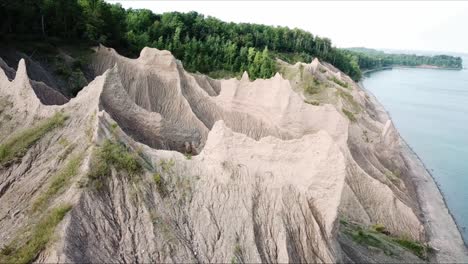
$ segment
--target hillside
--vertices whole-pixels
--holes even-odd
[[[0,262],[222,262],[241,263],[264,262],[465,262],[467,255],[461,237],[434,182],[422,165],[408,150],[383,109],[349,77],[330,64],[314,59],[310,64],[276,61],[279,72],[271,78],[251,81],[246,73],[239,79],[216,80],[201,74],[188,73],[169,51],[144,48],[137,59],[124,57],[111,48],[100,46],[91,54],[90,67],[96,77],[69,102],[51,103],[52,96],[39,97],[45,86],[35,86],[27,74],[28,63],[21,59],[17,68],[3,65],[0,75],[0,211]]]

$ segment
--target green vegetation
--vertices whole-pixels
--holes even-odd
[[[162,168],[164,172],[169,172],[175,164],[175,161],[172,159],[167,160],[167,161],[163,159],[161,159],[160,164],[159,164]]]
[[[320,89],[318,88],[320,87],[312,83],[306,83],[304,86],[304,90],[306,93],[311,95],[319,93]]]
[[[363,137],[366,143],[370,143],[372,141],[369,140],[368,131],[367,130],[363,130]]]
[[[243,258],[243,251],[238,237],[236,237],[236,242],[234,246],[233,252],[233,256],[231,259],[231,263],[244,263]]]
[[[353,48],[343,51],[355,60],[356,60],[361,70],[366,70],[377,69],[396,65],[405,66],[413,66],[428,65],[446,68],[453,68],[462,69],[462,60],[460,57],[456,57],[444,55],[428,56],[420,56],[412,54],[391,54],[372,49],[362,48]]]
[[[36,212],[41,211],[45,209],[47,204],[50,200],[52,198],[59,193],[69,184],[71,179],[78,173],[81,163],[83,159],[83,154],[80,154],[71,158],[69,162],[65,166],[65,167],[52,177],[51,183],[46,192],[40,195],[38,199],[33,203],[32,208],[32,212]]]
[[[303,89],[305,93],[311,95],[318,94],[322,91],[328,87],[326,83],[322,82],[314,76],[310,75],[311,74],[306,74],[301,77],[300,87]]]
[[[387,255],[394,255],[398,252],[398,248],[408,250],[418,257],[425,260],[427,259],[427,255],[432,249],[429,247],[425,246],[419,242],[406,238],[397,237],[391,236],[390,232],[387,231],[384,225],[378,224],[373,225],[370,229],[364,228],[357,224],[348,222],[344,220],[340,220],[341,225],[340,226],[341,230],[359,244],[380,249]]]
[[[157,190],[163,198],[167,195],[168,192],[165,180],[164,179],[161,175],[160,173],[156,173],[153,175],[153,179],[156,185],[157,189]]]
[[[11,108],[13,105],[14,104],[7,99],[2,97],[1,99],[0,97],[0,114],[2,114],[7,108]]]
[[[376,231],[377,232],[381,233],[385,233],[386,231],[386,229],[384,225],[380,224],[374,224],[372,227],[372,229]]]
[[[403,247],[411,251],[417,256],[422,259],[425,259],[426,257],[427,252],[428,248],[424,246],[420,243],[416,241],[413,241],[409,239],[401,238],[397,238],[399,239],[394,239],[394,241]]]
[[[356,119],[355,115],[351,112],[343,108],[342,109],[343,112],[351,122],[356,122],[357,119]]]
[[[43,41],[48,44],[42,50],[54,48],[56,43],[84,43],[89,46],[101,43],[115,48],[125,55],[136,56],[142,48],[146,46],[169,50],[184,63],[184,67],[189,71],[217,75],[221,73],[234,77],[247,70],[251,79],[271,77],[275,71],[275,57],[291,63],[299,61],[308,62],[315,57],[332,64],[355,80],[361,79],[361,69],[372,69],[392,65],[418,65],[425,64],[457,68],[461,68],[461,58],[441,55],[432,57],[411,55],[392,55],[364,50],[347,50],[334,48],[330,39],[316,36],[304,30],[245,23],[228,23],[212,17],[206,17],[195,12],[184,13],[174,12],[157,14],[145,9],[123,9],[121,5],[107,3],[103,0],[19,0],[3,6],[0,10],[0,36],[8,40],[15,39],[19,42],[36,43]],[[71,87],[80,87],[84,82],[82,71],[76,70],[84,63],[80,60],[60,68],[61,60],[56,61],[58,73],[66,76]]]
[[[71,95],[76,95],[83,87],[87,85],[87,80],[83,72],[83,68],[85,63],[80,61],[78,58],[71,63],[66,61],[62,55],[57,55],[47,59],[51,60],[50,61],[50,65],[56,74],[60,76],[65,80],[66,80],[70,91],[69,91]]]
[[[348,83],[344,82],[340,80],[335,77],[333,77],[328,80],[330,80],[341,86],[345,88],[349,88],[349,87]]]
[[[186,69],[193,72],[209,73],[221,70],[234,73],[248,72],[251,79],[270,77],[275,73],[274,57],[278,57],[289,62],[303,61],[309,62],[314,56],[329,62],[357,80],[361,74],[357,64],[353,63],[343,51],[334,47],[329,39],[315,36],[305,30],[244,23],[227,23],[212,17],[206,17],[195,12],[183,13],[175,12],[160,14],[155,14],[148,10],[123,9],[119,4],[111,4],[101,0],[46,0],[42,1],[20,0],[4,6],[0,10],[0,35],[6,38],[13,38],[24,41],[44,40],[50,42],[59,40],[71,42],[86,42],[92,45],[100,43],[117,48],[123,54],[136,56],[144,46],[170,50],[178,59],[182,60]],[[70,69],[65,69],[62,73],[71,75]],[[76,76],[77,84],[82,76]]]
[[[27,242],[19,246],[14,242],[4,247],[3,248],[0,253],[0,263],[32,263],[37,257],[40,252],[45,249],[48,242],[52,239],[54,231],[57,226],[72,207],[69,205],[63,205],[50,210],[52,211],[47,212],[45,216],[41,218],[37,224],[33,226],[31,231],[27,238]]]
[[[65,148],[66,147],[70,145],[70,143],[66,137],[62,137],[58,142],[61,146]]]
[[[320,105],[320,102],[316,101],[314,101],[304,100],[305,103],[317,106]]]
[[[14,135],[8,139],[2,144],[0,146],[0,166],[4,165],[8,163],[17,158],[23,157],[31,146],[41,138],[48,132],[60,126],[62,126],[67,118],[62,112],[58,112],[53,116],[41,121],[36,125],[30,128],[24,130],[18,134]]]
[[[129,150],[124,144],[107,139],[102,145],[96,149],[93,155],[89,172],[88,177],[93,186],[98,189],[102,187],[103,181],[111,172],[111,167],[114,167],[118,170],[127,172],[131,177],[141,172],[142,168],[141,164],[138,162],[137,155]]]
[[[351,106],[355,111],[359,111],[360,110],[360,106],[359,105],[354,99],[352,95],[348,92],[342,89],[337,89],[336,92],[337,96],[341,97],[345,102]]]
[[[393,252],[387,246],[384,240],[383,240],[378,236],[373,234],[373,233],[363,230],[359,230],[356,232],[352,232],[351,235],[352,239],[360,244],[362,244],[370,246],[377,248],[382,249],[386,255],[393,255]]]

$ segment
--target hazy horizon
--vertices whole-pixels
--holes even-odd
[[[335,46],[342,48],[357,47],[364,47],[385,50],[420,51],[435,52],[468,53],[468,35],[464,34],[464,25],[468,25],[468,2],[448,1],[444,2],[424,1],[381,1],[377,2],[361,1],[290,1],[286,2],[278,1],[267,2],[263,1],[221,1],[217,2],[209,1],[139,1],[105,0],[111,3],[120,3],[125,8],[144,8],[149,9],[158,14],[171,11],[186,12],[195,11],[206,16],[212,16],[227,22],[238,22],[253,23],[277,26],[297,27],[310,32],[314,35],[330,38]]]

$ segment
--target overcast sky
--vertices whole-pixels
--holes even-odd
[[[134,0],[120,1],[107,1],[113,3],[120,2],[124,8],[146,8],[158,13],[173,11],[185,12],[194,11],[230,22],[245,22],[287,26],[292,28],[297,27],[311,32],[312,34],[330,38],[337,47],[361,47],[414,50],[468,52],[468,2],[454,1],[416,1],[412,2],[404,1],[378,1],[297,1],[199,1],[138,1]]]

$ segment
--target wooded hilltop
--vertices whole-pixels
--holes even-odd
[[[123,54],[134,57],[145,46],[168,50],[181,60],[188,71],[205,73],[215,77],[227,77],[239,75],[246,70],[252,79],[272,77],[275,72],[275,59],[279,58],[291,63],[299,61],[309,62],[315,57],[332,64],[355,80],[359,80],[362,74],[361,70],[365,70],[396,65],[430,65],[447,68],[462,68],[461,58],[449,56],[434,56],[398,55],[341,49],[333,46],[330,39],[316,36],[302,29],[243,23],[229,23],[194,12],[184,13],[174,12],[157,14],[145,9],[124,9],[121,5],[107,3],[102,0],[18,0],[0,3],[0,32],[4,42],[13,40],[28,41],[39,40],[54,44],[58,42],[83,43],[90,46],[100,43],[113,47]]]

